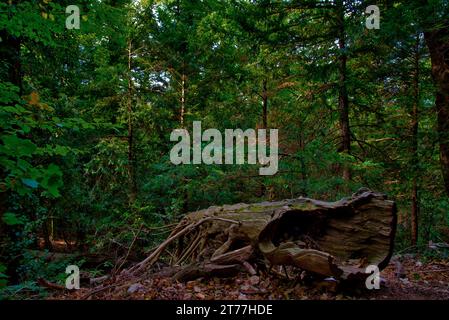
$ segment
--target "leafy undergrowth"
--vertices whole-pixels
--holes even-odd
[[[344,288],[336,285],[334,281],[308,282],[299,280],[299,277],[293,278],[291,273],[288,279],[284,272],[273,271],[268,274],[264,273],[252,276],[243,273],[234,278],[224,279],[217,278],[196,280],[185,283],[180,283],[160,274],[149,276],[143,279],[129,279],[124,282],[110,280],[97,288],[83,288],[77,291],[55,294],[49,299],[130,299],[145,300],[162,299],[185,300],[209,300],[213,299],[240,300],[277,300],[281,299],[314,300],[343,300],[366,299],[399,299],[403,300],[428,299],[449,299],[449,262],[435,261],[424,263],[413,257],[402,257],[393,259],[389,266],[381,272],[381,288],[377,290],[369,290],[362,287],[364,286]]]

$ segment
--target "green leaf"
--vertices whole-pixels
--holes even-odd
[[[17,158],[24,156],[32,156],[37,148],[37,146],[29,140],[21,139],[14,135],[9,135],[11,136],[6,136],[2,138],[4,145],[0,147],[0,151],[10,156]]]
[[[50,164],[46,170],[44,172],[44,178],[43,178],[41,183],[48,193],[54,197],[56,197],[60,196],[59,189],[63,184],[62,177],[62,172],[58,166],[54,164]]]
[[[63,146],[57,145],[54,149],[55,156],[56,155],[66,156],[67,154],[70,150],[70,148]]]
[[[47,169],[47,174],[51,175],[62,176],[62,172],[58,166],[54,164],[50,164]]]
[[[23,224],[24,222],[17,217],[14,213],[5,213],[2,219],[5,224],[10,226]]]

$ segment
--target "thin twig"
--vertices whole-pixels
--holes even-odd
[[[109,285],[95,290],[90,292],[82,297],[81,296],[81,300],[85,300],[91,296],[100,292],[117,286],[120,283],[116,283]]]
[[[123,267],[123,266],[127,260],[136,240],[142,229],[143,225],[142,223],[139,229],[135,235],[135,236],[130,246],[129,247],[126,255],[119,267],[115,270],[118,271]]]

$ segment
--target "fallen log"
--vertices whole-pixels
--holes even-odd
[[[206,276],[233,276],[236,272],[247,269],[248,261],[259,263],[264,260],[268,266],[279,265],[289,265],[316,275],[343,280],[362,276],[366,277],[365,268],[369,265],[375,265],[381,270],[386,267],[392,255],[396,224],[396,205],[383,194],[365,189],[361,189],[351,197],[335,202],[326,202],[303,197],[275,202],[265,202],[254,204],[241,204],[213,207],[187,214],[167,239],[143,261],[126,271],[132,275],[149,269],[167,248],[171,249],[172,265],[185,267],[174,276],[178,279],[189,279]]]

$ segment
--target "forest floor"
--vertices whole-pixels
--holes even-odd
[[[56,294],[49,299],[125,299],[150,300],[159,299],[182,300],[223,300],[283,300],[287,299],[308,300],[356,300],[360,299],[401,300],[449,300],[449,261],[436,261],[422,262],[415,257],[406,255],[399,258],[395,257],[387,268],[381,272],[381,286],[380,290],[350,287],[346,289],[337,286],[334,281],[313,282],[306,285],[295,279],[292,274],[287,278],[286,272],[273,270],[268,274],[253,276],[243,273],[234,278],[222,279],[218,278],[204,279],[182,283],[175,281],[170,277],[162,275],[164,272],[144,278],[136,279],[123,282],[106,281],[102,286],[95,288],[83,288],[72,293]]]

